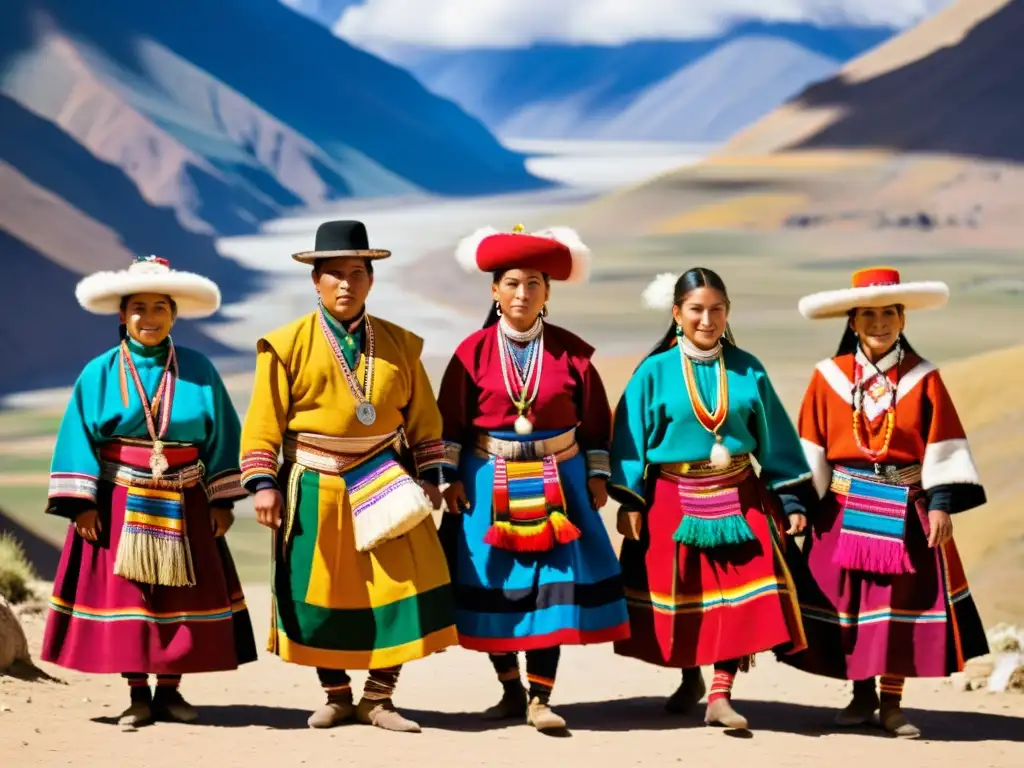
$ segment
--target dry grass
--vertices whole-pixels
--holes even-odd
[[[11,534],[3,533],[0,537],[0,596],[12,604],[22,603],[33,597],[31,583],[38,578],[35,570],[28,560],[25,552],[20,543]]]

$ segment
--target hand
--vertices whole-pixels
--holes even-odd
[[[642,527],[642,513],[638,510],[624,508],[620,508],[617,515],[617,529],[619,533],[629,540],[639,540]]]
[[[443,499],[441,492],[435,484],[424,481],[417,481],[429,500],[433,509],[440,509]]]
[[[254,499],[254,504],[258,523],[266,527],[274,529],[280,528],[283,502],[282,496],[279,490],[275,488],[267,488],[256,492]]]
[[[785,533],[789,535],[800,535],[805,531],[807,524],[807,520],[805,515],[801,513],[796,513],[788,515],[790,527]]]
[[[215,537],[220,537],[226,534],[233,524],[235,518],[232,509],[220,506],[214,505],[210,507],[211,521]]]
[[[462,481],[455,481],[449,485],[443,494],[448,513],[455,514],[461,514],[463,509],[469,507],[469,503]]]
[[[598,510],[605,506],[608,500],[607,481],[606,477],[592,477],[588,479],[588,489],[593,507]]]
[[[928,545],[931,549],[942,545],[952,539],[953,531],[953,526],[951,518],[948,512],[937,509],[933,509],[928,511],[929,530],[928,541]]]
[[[78,514],[75,518],[74,522],[77,534],[86,541],[95,542],[98,540],[98,535],[102,530],[102,526],[99,518],[98,513],[95,509],[91,509]]]

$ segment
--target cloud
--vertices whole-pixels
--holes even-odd
[[[637,39],[684,39],[719,34],[737,21],[754,19],[772,22],[806,22],[824,24],[882,25],[905,28],[950,4],[953,0],[367,0],[362,4],[348,8],[334,27],[335,34],[358,45],[400,43],[442,47],[517,47],[540,41],[615,44]]]

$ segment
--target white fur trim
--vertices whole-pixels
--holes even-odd
[[[642,296],[645,306],[655,310],[667,310],[673,306],[675,295],[675,285],[679,278],[675,274],[667,272],[656,276],[643,291]]]
[[[566,282],[579,283],[588,281],[591,273],[591,250],[583,243],[576,230],[562,226],[555,226],[531,233],[532,236],[550,238],[564,245],[569,249],[571,258],[571,270]]]
[[[457,263],[467,272],[474,272],[479,271],[477,260],[477,251],[482,241],[488,237],[500,233],[492,227],[488,226],[481,228],[459,241],[456,247],[455,254]]]
[[[936,366],[926,360],[922,360],[913,368],[900,378],[897,388],[896,401],[898,403],[916,387],[922,382],[927,375],[937,370]]]
[[[926,490],[942,485],[953,484],[980,484],[980,479],[967,439],[951,439],[926,445],[922,466],[922,487]]]
[[[947,303],[950,292],[947,283],[936,281],[929,281],[826,291],[813,294],[801,298],[798,303],[799,312],[807,319],[820,319],[845,317],[851,309],[866,307],[881,307],[899,304],[907,310],[919,310],[940,308]]]
[[[201,318],[210,316],[220,308],[221,294],[217,285],[207,278],[193,273],[172,270],[162,264],[151,262],[135,262],[126,270],[97,272],[82,279],[77,285],[75,291],[76,297],[81,306],[89,312],[103,315],[118,314],[122,297],[142,293],[154,293],[170,295],[177,306],[179,318]]]
[[[838,366],[831,357],[820,362],[816,366],[817,370],[836,394],[842,398],[849,405],[853,406],[852,392],[853,384],[846,375]]]
[[[801,438],[801,442],[806,460],[811,469],[814,486],[819,498],[824,498],[830,487],[833,471],[826,458],[826,453],[824,448],[809,440]]]

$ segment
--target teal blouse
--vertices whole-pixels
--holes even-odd
[[[668,463],[707,461],[715,438],[696,418],[686,387],[679,350],[674,347],[647,358],[633,374],[616,408],[612,438],[610,493],[622,504],[646,507],[646,478],[648,466]],[[721,358],[708,362],[695,361],[695,382],[705,404],[712,412],[717,406],[719,366],[725,363],[728,386],[729,410],[719,434],[732,455],[749,453],[761,468],[760,477],[774,491],[810,481],[811,475],[798,435],[760,361],[753,355],[726,343]]]
[[[95,504],[100,469],[99,446],[117,437],[149,439],[144,411],[130,374],[127,379],[128,407],[123,405],[118,367],[120,360],[118,345],[90,361],[77,379],[58,432],[51,464],[49,495],[51,513],[64,514],[55,501],[72,499]],[[196,445],[203,465],[210,499],[227,502],[246,496],[239,483],[240,422],[220,375],[209,359],[194,350],[175,347],[179,373],[175,386],[170,421],[163,441]],[[149,348],[129,338],[128,346],[148,398],[155,394],[166,363],[169,342]]]

